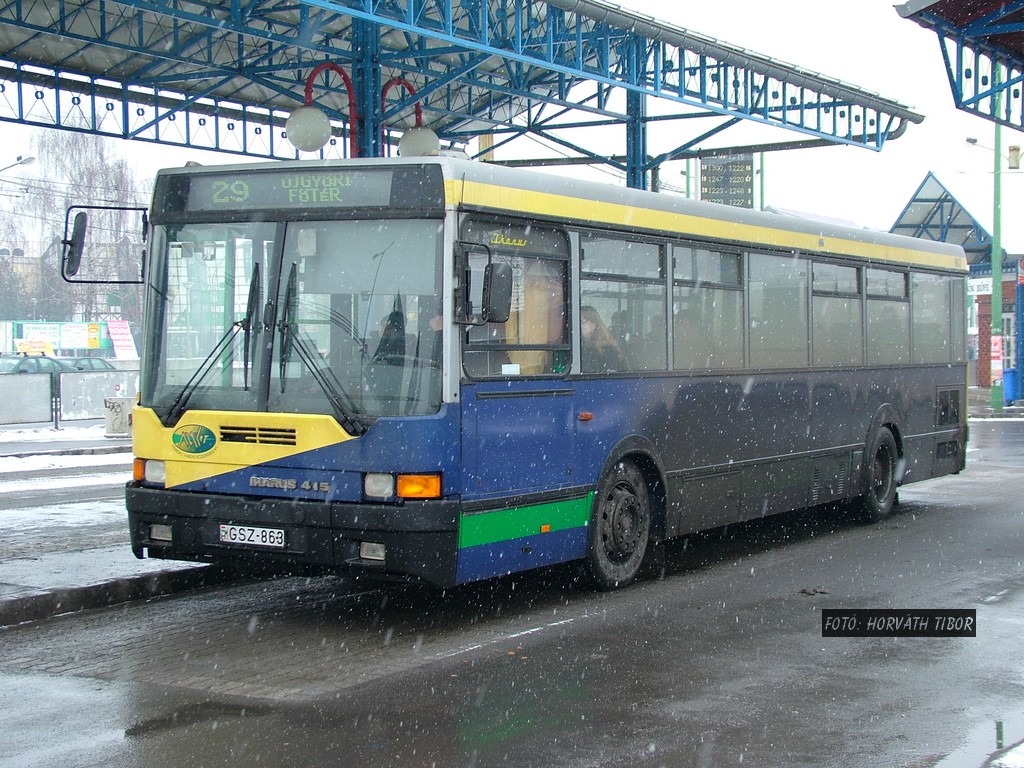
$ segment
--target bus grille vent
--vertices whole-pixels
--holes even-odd
[[[811,492],[811,505],[817,504],[820,497],[821,487],[821,470],[820,466],[816,465],[813,468]]]
[[[227,427],[222,425],[220,439],[224,442],[292,446],[296,445],[296,430],[292,428],[248,427],[235,426]]]

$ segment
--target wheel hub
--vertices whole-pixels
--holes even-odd
[[[628,487],[618,486],[613,489],[611,501],[605,520],[605,549],[611,559],[628,559],[637,548],[642,524],[643,508],[632,489]]]

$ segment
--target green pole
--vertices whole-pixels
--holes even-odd
[[[993,168],[994,177],[993,190],[993,223],[991,257],[992,283],[991,306],[991,334],[994,342],[998,339],[998,347],[1001,351],[1000,370],[992,371],[991,404],[994,411],[1001,412],[1004,404],[1002,369],[1002,362],[1005,358],[1002,335],[1002,258],[1001,235],[1001,126],[999,122],[1000,102],[1001,102],[999,90],[1000,77],[999,64],[995,62],[993,80],[995,106]]]
[[[759,156],[760,176],[759,183],[760,210],[765,210],[765,153],[761,152]]]

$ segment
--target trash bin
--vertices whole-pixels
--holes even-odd
[[[120,438],[131,437],[131,416],[134,398],[126,397],[111,397],[104,399],[105,415],[105,437],[112,438]]]
[[[1003,371],[1003,396],[1006,405],[1010,405],[1017,399],[1016,384],[1016,369],[1007,369]]]

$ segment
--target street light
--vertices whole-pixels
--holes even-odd
[[[433,130],[423,125],[422,108],[420,101],[416,101],[414,105],[415,115],[415,123],[414,127],[405,131],[401,137],[398,144],[399,155],[404,157],[419,156],[437,156],[440,151],[440,145],[439,138]],[[400,77],[394,77],[383,86],[381,94],[381,112],[385,109],[387,95],[391,88],[397,85],[402,85],[412,97],[417,93],[411,83]],[[382,125],[382,147],[384,128]]]
[[[341,76],[349,98],[349,116],[350,158],[358,156],[357,125],[358,118],[355,91],[352,81],[345,70],[332,62],[323,62],[312,70],[306,80],[304,94],[304,105],[294,110],[287,119],[285,127],[288,138],[297,149],[308,152],[320,150],[329,140],[331,133],[330,121],[325,113],[313,104],[313,89],[316,77],[325,70],[331,70]]]
[[[18,156],[15,162],[1,168],[0,169],[0,173],[20,165],[29,165],[35,162],[36,158],[33,156]]]

